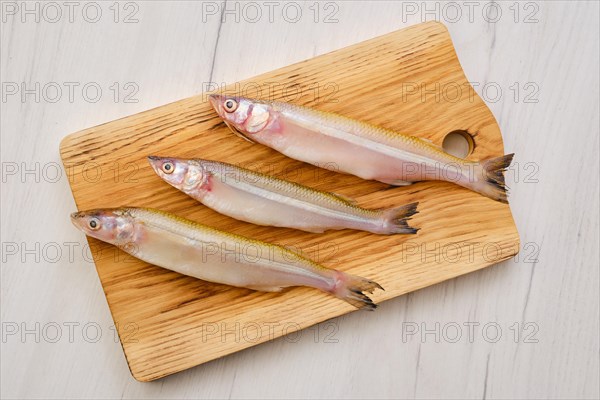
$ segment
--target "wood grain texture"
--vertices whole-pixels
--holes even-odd
[[[387,290],[372,296],[377,303],[496,263],[517,254],[520,241],[509,207],[454,185],[440,182],[419,183],[407,188],[390,188],[386,185],[319,169],[291,160],[266,147],[251,144],[233,136],[200,95],[69,135],[61,142],[61,157],[76,178],[70,182],[78,210],[128,205],[162,209],[220,229],[301,249],[322,264],[376,280]],[[309,288],[293,288],[281,294],[263,293],[204,282],[140,262],[103,243],[90,239],[97,268],[133,377],[147,382],[352,311],[352,307],[330,296]],[[243,95],[256,96],[256,89],[275,82],[283,88],[300,88],[295,102],[427,138],[440,145],[447,132],[462,128],[475,135],[476,148],[469,158],[476,160],[504,154],[501,134],[493,115],[470,86],[460,66],[447,30],[439,23],[424,23],[268,73],[229,87],[229,92],[245,88]],[[320,189],[331,190],[356,198],[363,207],[386,207],[419,200],[421,212],[411,222],[422,229],[417,236],[376,236],[362,232],[343,231],[317,235],[292,230],[255,226],[217,214],[169,186],[156,176],[144,158],[148,155],[209,158],[250,167]],[[407,96],[407,81],[421,86],[463,87],[458,98]],[[125,340],[123,328],[132,322],[138,329],[135,342]],[[290,101],[289,91],[274,89],[273,98]],[[333,88],[330,95],[315,96],[314,88]],[[263,328],[274,322],[280,323],[272,330]]]

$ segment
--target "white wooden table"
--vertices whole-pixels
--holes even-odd
[[[44,3],[2,2],[1,51],[2,264],[1,273],[1,398],[578,398],[599,398],[599,78],[599,7],[597,2],[453,2],[226,2],[169,2],[164,1]],[[374,313],[356,312],[306,330],[148,384],[135,381],[129,373],[96,272],[84,247],[85,237],[71,226],[67,215],[75,209],[68,184],[68,172],[61,169],[57,145],[66,134],[202,92],[208,82],[232,82],[433,18],[447,24],[465,72],[499,120],[507,151],[518,154],[509,176],[512,208],[523,243],[519,258],[385,303]]]

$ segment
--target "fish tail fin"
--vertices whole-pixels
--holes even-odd
[[[359,309],[374,310],[377,306],[364,292],[371,293],[376,289],[384,290],[378,283],[361,277],[345,273],[340,271],[336,271],[337,274],[335,287],[331,291],[331,293]]]
[[[508,203],[507,193],[508,191],[505,181],[504,171],[508,168],[511,163],[514,156],[514,153],[482,161],[479,163],[481,170],[482,179],[476,182],[472,185],[472,189],[483,195],[500,202],[504,203]]]
[[[387,234],[394,234],[398,233],[405,234],[416,234],[419,229],[409,226],[408,221],[414,215],[419,212],[417,210],[418,202],[414,202],[409,204],[397,207],[382,210],[383,228],[380,233]]]

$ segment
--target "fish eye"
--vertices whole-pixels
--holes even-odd
[[[89,220],[88,225],[91,230],[96,230],[100,228],[100,222],[97,218],[93,218]]]
[[[171,162],[165,162],[162,166],[162,171],[167,174],[169,174],[173,173],[174,169],[175,169],[173,163]]]
[[[233,112],[237,109],[238,105],[237,101],[236,101],[232,99],[227,99],[224,104],[224,107],[225,111],[230,112],[230,113]]]

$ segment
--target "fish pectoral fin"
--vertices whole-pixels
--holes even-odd
[[[383,179],[379,179],[379,181],[380,181],[387,184],[395,186],[407,186],[413,184],[414,182],[405,181],[401,180],[392,180],[394,179],[387,180]]]
[[[255,142],[254,141],[249,139],[249,138],[242,134],[237,131],[234,131],[234,134],[249,142],[253,144],[257,143]]]
[[[251,143],[255,144],[257,142],[255,142],[241,132],[234,126],[228,122],[224,120],[223,122],[227,125],[234,134]]]
[[[255,285],[253,286],[244,286],[247,288],[253,290],[267,292],[278,292],[282,291],[283,287],[279,286],[272,286],[264,285],[266,286],[260,285]]]
[[[357,205],[357,201],[354,199],[350,197],[336,193],[330,193],[333,195],[343,201],[352,205]]]

